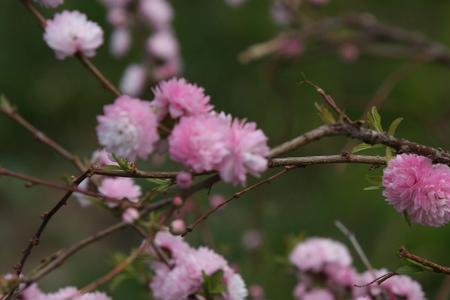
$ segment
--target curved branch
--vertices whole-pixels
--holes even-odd
[[[409,252],[403,245],[399,250],[399,256],[406,259],[411,260],[430,269],[432,271],[436,273],[440,273],[448,275],[450,275],[450,267],[441,265],[422,257],[416,255]]]

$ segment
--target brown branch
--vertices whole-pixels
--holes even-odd
[[[4,103],[0,107],[0,112],[2,113],[20,125],[27,130],[40,142],[50,147],[61,156],[66,159],[72,162],[79,170],[84,171],[85,168],[81,161],[78,157],[67,150],[59,144],[51,139],[45,134],[41,131],[35,127],[21,116],[17,111],[9,102],[5,97],[3,97]]]
[[[311,165],[329,164],[346,163],[364,164],[375,165],[386,165],[386,158],[379,156],[354,155],[345,152],[340,155],[315,156],[299,157],[273,158],[269,163],[269,167],[294,166],[303,167]]]
[[[211,209],[194,221],[191,225],[187,226],[186,231],[181,235],[184,236],[193,231],[199,224],[208,219],[208,217],[224,206],[228,205],[232,201],[241,197],[245,194],[257,188],[262,185],[269,183],[277,178],[282,176],[291,170],[295,168],[294,166],[286,166],[283,170],[267,178],[249,186],[238,192],[234,194],[228,199],[220,204]]]
[[[23,252],[22,256],[19,262],[15,267],[16,275],[19,276],[21,275],[23,268],[33,248],[39,244],[41,236],[47,225],[53,216],[66,204],[68,199],[72,195],[73,191],[67,191],[61,199],[49,212],[45,212],[41,217],[42,218],[42,222],[38,229],[29,242],[27,246]],[[77,186],[85,179],[89,176],[90,169],[75,179],[73,183],[73,187]]]
[[[95,76],[105,89],[106,89],[116,96],[120,96],[122,94],[117,87],[92,63],[92,61],[80,53],[77,53],[76,57],[89,72]],[[46,23],[46,19],[33,4],[30,0],[20,0],[23,5],[31,12],[38,21],[39,25],[41,29],[45,29]]]
[[[410,252],[403,246],[402,246],[399,251],[399,256],[406,259],[411,260],[430,269],[432,271],[436,273],[440,273],[448,275],[450,275],[450,267],[441,265],[422,257],[415,255]]]
[[[49,181],[22,174],[10,171],[4,168],[0,167],[0,176],[6,176],[22,180],[26,182],[26,187],[30,187],[36,185],[46,186],[54,189],[67,191],[71,191],[75,193],[78,193],[100,199],[112,201],[117,201],[117,199],[108,197],[94,192],[83,190],[77,187],[58,184],[51,181]]]

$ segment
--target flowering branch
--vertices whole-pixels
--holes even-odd
[[[90,72],[99,80],[103,87],[110,91],[113,95],[118,96],[122,95],[117,87],[94,65],[91,60],[81,53],[79,51],[76,55],[77,58],[88,71]],[[46,19],[33,4],[30,0],[20,0],[23,5],[31,12],[38,21],[39,26],[43,29],[45,29],[46,23]]]

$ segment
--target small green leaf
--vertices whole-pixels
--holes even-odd
[[[388,161],[392,159],[393,157],[393,153],[391,148],[390,147],[386,147],[386,149],[385,156]]]
[[[353,146],[352,153],[362,152],[361,151],[372,149],[376,149],[384,147],[383,145],[379,144],[372,145],[364,143],[360,143],[362,144],[359,144],[354,147]]]
[[[166,179],[150,178],[146,178],[147,181],[153,183],[157,185],[165,185],[170,184],[171,180],[170,179]]]
[[[396,131],[400,124],[403,120],[403,118],[399,117],[400,118],[396,118],[390,125],[388,130],[388,134],[394,136]]]
[[[381,117],[376,107],[374,105],[370,111],[367,116],[367,120],[371,129],[375,130],[379,132],[383,132],[383,129],[381,123]]]
[[[366,178],[368,182],[376,185],[381,185],[382,181],[382,175],[366,175]]]
[[[116,165],[106,165],[101,168],[102,171],[108,171],[106,172],[113,171],[121,171],[122,169],[122,168]]]
[[[131,171],[131,164],[125,159],[117,156],[113,153],[112,155],[114,159],[118,164],[121,169],[128,172]]]
[[[404,265],[397,268],[396,273],[403,275],[413,275],[414,273],[418,273],[426,271],[425,270],[419,266],[415,265],[407,264],[409,265]]]
[[[315,106],[316,108],[320,117],[325,124],[331,124],[336,123],[336,120],[334,116],[330,110],[323,105],[319,104],[316,101]]]
[[[214,299],[214,297],[222,294],[225,290],[224,281],[224,277],[223,279],[224,274],[223,270],[219,270],[209,276],[205,274],[207,273],[202,272],[203,278],[203,290],[204,296],[208,299]]]
[[[382,186],[376,185],[378,186],[370,186],[363,189],[365,191],[379,190],[382,189]]]

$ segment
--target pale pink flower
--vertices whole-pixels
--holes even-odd
[[[212,107],[209,103],[210,97],[204,94],[204,89],[194,84],[189,83],[183,78],[179,79],[173,78],[169,80],[161,82],[153,89],[154,97],[153,105],[164,112],[168,111],[172,118],[178,118],[184,116],[192,116],[206,114],[212,110]]]
[[[244,281],[240,275],[236,273],[232,274],[227,280],[227,288],[226,293],[224,296],[225,300],[245,300],[248,295],[248,291],[247,289]]]
[[[177,174],[176,179],[177,185],[181,188],[185,189],[191,186],[193,181],[192,174],[188,172],[184,171],[181,171]]]
[[[177,126],[176,125],[169,137],[169,150],[172,159],[192,168],[196,172],[210,171],[220,164],[224,158],[229,152],[227,149],[225,139],[228,128],[228,122],[221,117],[209,115],[201,115],[193,117],[185,117],[181,119]]]
[[[76,53],[80,53],[88,57],[93,57],[96,53],[97,48],[103,44],[103,31],[98,25],[98,24],[88,20],[86,15],[76,11],[64,11],[61,13],[56,14],[52,20],[48,20],[45,28],[44,39],[49,46],[54,50],[58,59],[63,59],[70,56],[74,56]]]
[[[101,194],[107,197],[117,199],[116,201],[108,201],[108,205],[112,207],[116,206],[125,198],[132,202],[136,203],[141,195],[141,190],[140,186],[136,185],[132,178],[119,177],[114,178],[106,178],[102,180],[101,184],[98,189]]]
[[[425,157],[412,154],[400,154],[390,161],[384,171],[383,177],[384,195],[388,202],[393,205],[398,212],[407,214],[412,222],[437,227],[447,224],[450,220],[450,169],[447,165],[439,164],[433,165],[431,160]]]
[[[155,245],[163,250],[170,255],[168,256],[177,263],[184,257],[193,250],[183,239],[182,237],[173,235],[166,231],[159,231],[156,235],[154,241]]]
[[[64,287],[66,288],[62,288],[57,291],[53,293],[49,293],[42,297],[42,299],[49,300],[62,300],[73,299],[77,299],[79,295],[79,292],[77,288],[73,287]]]
[[[46,7],[49,7],[54,8],[62,4],[63,4],[64,0],[37,0],[37,2]]]
[[[91,163],[96,166],[98,167],[102,167],[106,166],[111,165],[117,166],[118,165],[116,161],[113,160],[111,154],[106,151],[107,150],[102,149],[101,150],[97,150],[93,152],[91,159]]]
[[[356,298],[356,300],[371,300],[371,298],[367,296],[363,296]]]
[[[307,239],[296,246],[291,253],[289,259],[291,263],[303,272],[320,272],[324,271],[326,267],[331,265],[339,267],[348,267],[352,264],[352,259],[348,250],[344,245],[336,241],[325,238],[313,237]]]
[[[177,235],[179,235],[183,234],[186,230],[186,226],[183,220],[181,219],[176,219],[172,221],[170,225],[171,232]]]
[[[23,300],[41,300],[45,295],[38,287],[36,283],[33,283],[33,284],[26,288],[22,293]],[[1,297],[1,293],[0,295]]]
[[[116,27],[122,27],[126,25],[127,23],[127,17],[128,19],[127,13],[125,9],[121,7],[113,7],[108,10],[107,17],[108,22],[112,25]]]
[[[425,300],[426,298],[424,293],[419,283],[411,279],[410,277],[402,275],[397,275],[387,280],[380,285],[386,289],[393,294],[399,298],[407,300]]]
[[[155,29],[168,28],[170,23],[173,18],[174,13],[171,4],[166,0],[139,0],[139,11],[145,18]]]
[[[269,154],[270,150],[267,144],[267,138],[262,130],[256,128],[256,124],[252,122],[248,123],[238,120],[234,120],[231,125],[231,127],[227,132],[225,137],[226,147],[228,149],[228,153],[220,163],[218,167],[221,177],[226,182],[230,182],[234,184],[246,184],[246,175],[249,173],[254,176],[258,176],[267,169],[268,165],[267,157]]]
[[[144,90],[147,79],[147,70],[145,66],[138,64],[130,64],[125,70],[120,81],[119,86],[121,91],[125,94],[130,96],[135,97],[141,94]]]
[[[106,6],[110,8],[120,7],[123,8],[131,2],[131,0],[101,0],[102,3]]]
[[[288,6],[288,4],[283,1],[276,1],[272,4],[271,11],[271,16],[273,20],[276,24],[284,26],[287,25],[293,21],[293,16]]]
[[[341,266],[334,264],[330,264],[325,267],[324,272],[326,274],[331,285],[338,285],[344,287],[352,287],[358,277],[358,275],[354,268],[349,266]]]
[[[341,58],[346,62],[353,62],[357,60],[359,58],[360,54],[360,50],[358,46],[356,44],[352,43],[343,43],[339,48],[339,53]]]
[[[78,192],[74,192],[73,195],[77,200],[81,207],[88,207],[91,203],[91,199],[88,195]],[[78,189],[82,191],[87,191],[88,189],[90,180],[87,178],[86,178],[78,185]]]
[[[294,299],[298,300],[302,300],[304,295],[307,293],[308,289],[308,285],[303,282],[299,282],[295,287],[293,291],[293,293]]]
[[[113,56],[118,57],[122,57],[129,51],[131,43],[131,36],[129,30],[125,28],[121,27],[114,30],[111,35],[110,47],[110,51]]]
[[[304,47],[301,40],[300,41],[299,37],[293,36],[289,36],[282,39],[279,46],[278,51],[279,54],[286,57],[293,57],[301,55],[304,51]]]
[[[149,54],[159,59],[164,60],[170,60],[177,59],[179,53],[179,49],[178,42],[173,32],[169,30],[162,30],[154,33],[149,37],[146,43],[146,48]]]
[[[154,144],[158,141],[159,137],[157,129],[157,120],[156,116],[150,107],[149,102],[131,98],[127,96],[120,96],[114,103],[104,106],[104,114],[97,117],[98,123],[97,130],[97,134],[99,142],[108,151],[129,160],[134,160],[137,158],[146,159],[154,148]]]
[[[153,262],[152,267],[155,273],[150,284],[153,296],[157,300],[188,300],[189,295],[193,294],[198,290],[202,283],[202,278],[192,273],[185,264],[176,265],[174,268],[170,269],[165,265],[161,263],[155,264]]]
[[[330,291],[326,289],[315,289],[306,293],[301,299],[304,300],[334,300],[336,299]]]
[[[248,290],[251,300],[263,300],[265,299],[265,295],[264,290],[262,286],[257,284],[250,285]]]
[[[138,218],[139,220],[139,211],[135,208],[130,207],[125,210],[122,215],[122,220],[127,223],[131,224],[135,222]]]

